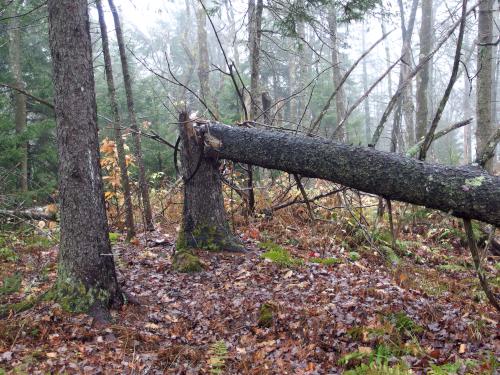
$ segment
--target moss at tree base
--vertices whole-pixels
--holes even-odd
[[[181,250],[176,252],[173,259],[173,269],[178,272],[187,273],[199,272],[203,270],[203,266],[199,258],[191,253],[185,250]]]
[[[87,287],[83,282],[66,275],[64,272],[59,272],[54,291],[54,300],[60,304],[62,309],[68,312],[77,313],[90,313],[97,305],[105,307],[110,306],[110,291],[100,288]]]
[[[176,245],[177,250],[183,250],[196,248],[216,252],[224,251],[237,252],[244,252],[245,248],[228,230],[211,225],[199,225],[190,232],[185,230],[185,228],[181,228],[178,237]]]

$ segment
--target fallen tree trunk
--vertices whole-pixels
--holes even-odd
[[[0,217],[5,216],[3,217],[21,218],[31,220],[37,220],[58,221],[57,217],[56,212],[49,212],[42,208],[32,208],[34,209],[16,210],[8,210],[0,209]]]
[[[393,153],[384,152],[368,148],[351,146],[320,138],[293,135],[285,133],[261,129],[230,126],[217,123],[203,123],[195,127],[198,134],[204,138],[204,151],[206,156],[222,158],[272,169],[277,169],[307,177],[329,180],[364,192],[378,195],[391,200],[397,200],[444,211],[458,217],[473,219],[500,226],[500,178],[488,174],[478,167],[456,167],[427,163]]]

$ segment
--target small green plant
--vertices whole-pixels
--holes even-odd
[[[358,350],[358,351],[353,352],[343,355],[338,361],[339,364],[343,366],[347,366],[351,364],[354,362],[359,361],[365,359],[369,357],[370,353],[364,352],[362,352]]]
[[[392,324],[393,324],[396,329],[401,335],[405,334],[411,336],[415,334],[419,333],[423,331],[422,327],[418,326],[405,312],[401,311],[400,312],[392,313],[388,315],[387,320]]]
[[[274,243],[270,242],[265,242],[260,244],[261,247],[267,250],[266,252],[261,255],[261,258],[268,259],[282,267],[294,267],[299,266],[303,264],[303,260],[292,256],[287,250],[280,246]]]
[[[355,251],[351,251],[350,253],[349,251],[349,259],[352,261],[356,261],[360,259],[360,255],[359,253]]]
[[[461,363],[457,361],[457,362],[452,363],[448,363],[441,365],[430,364],[431,370],[429,373],[431,375],[444,375],[457,374],[458,370],[461,368]]]
[[[405,352],[394,345],[389,346],[382,344],[373,349],[369,348],[361,348],[357,351],[344,356],[339,360],[339,364],[348,367],[358,363],[358,365],[349,371],[344,372],[345,374],[358,375],[365,375],[399,374],[404,375],[409,374],[407,367],[403,364],[399,364],[392,366],[389,365],[390,362]],[[363,363],[359,364],[359,362],[367,362]]]
[[[2,286],[0,286],[0,296],[4,295],[8,295],[19,291],[21,287],[22,278],[20,273],[15,273],[14,275],[10,276],[6,276],[3,280]]]
[[[404,365],[400,365],[390,366],[386,364],[379,365],[375,363],[368,364],[362,364],[351,370],[344,372],[344,374],[349,375],[408,375],[413,374]]]
[[[0,248],[0,260],[7,262],[16,262],[19,258],[19,257],[14,250],[10,248],[4,247],[5,248]]]
[[[120,234],[118,233],[110,232],[109,234],[109,238],[112,245],[116,244],[120,237]]]
[[[342,263],[342,260],[336,258],[330,257],[326,257],[328,258],[310,258],[308,262],[320,264],[322,265],[329,266],[336,264]]]
[[[228,356],[228,350],[226,344],[223,340],[219,340],[212,344],[209,351],[209,356],[208,363],[210,367],[210,374],[217,375],[222,374],[224,369],[226,360]]]
[[[267,302],[262,304],[259,310],[258,323],[259,327],[267,328],[271,327],[271,326],[273,322],[276,310],[276,305],[275,305],[271,302]]]

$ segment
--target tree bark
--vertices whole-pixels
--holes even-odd
[[[492,104],[492,45],[484,45],[492,42],[493,15],[493,0],[484,0],[479,4],[478,13],[478,33],[477,66],[478,72],[477,76],[476,97],[476,115],[477,119],[476,136],[476,154],[480,154],[487,143],[489,138],[493,134],[492,112],[491,114]],[[486,169],[490,169],[492,165],[491,159],[486,165]]]
[[[146,229],[149,230],[154,230],[154,226],[150,201],[149,192],[149,186],[146,176],[142,150],[141,138],[136,116],[132,85],[123,35],[120,18],[115,6],[113,0],[108,0],[113,16],[122,67],[122,71],[127,102],[127,106],[130,126],[133,132],[134,148],[134,155],[138,167],[140,195],[142,199]]]
[[[107,311],[110,306],[121,304],[123,299],[117,282],[114,263],[109,238],[99,158],[99,146],[91,43],[87,0],[48,0],[49,36],[53,68],[53,77],[59,163],[60,227],[61,236],[59,250],[56,297],[63,308],[79,312],[88,312],[100,318],[109,318]]]
[[[110,53],[109,48],[109,44],[106,24],[101,0],[96,0],[96,5],[98,13],[102,42],[102,46],[107,84],[111,110],[113,118],[114,135],[116,144],[121,184],[124,196],[125,214],[125,221],[127,233],[127,240],[131,240],[135,235],[135,227],[134,222],[132,201],[124,145],[121,129],[122,123],[118,108]]]
[[[427,163],[392,153],[388,153],[368,148],[348,146],[323,139],[281,133],[252,128],[242,128],[212,123],[208,127],[209,134],[220,143],[219,147],[205,147],[206,153],[215,153],[217,157],[297,174],[305,177],[322,178],[362,191],[382,196],[387,199],[396,200],[438,209],[459,217],[475,219],[496,225],[500,225],[500,178],[488,174],[479,168],[465,167],[453,167]],[[198,127],[201,133],[207,126]]]
[[[22,44],[21,31],[19,23],[19,17],[16,16],[15,11],[11,11],[13,17],[9,20],[9,63],[14,85],[17,89],[24,90],[24,83],[22,77]],[[27,119],[26,96],[19,91],[14,91],[15,120],[15,132],[18,137],[23,137],[26,130]],[[25,141],[19,141],[18,146],[20,153],[20,157],[18,185],[22,192],[28,192],[28,143]],[[15,9],[19,3],[15,1],[8,6]]]
[[[198,75],[200,87],[200,96],[206,104],[217,117],[219,112],[211,93],[209,78],[209,68],[210,60],[208,50],[208,43],[206,27],[206,16],[205,11],[201,5],[198,5],[196,9],[197,27],[198,58]]]
[[[225,250],[230,251],[238,251],[244,249],[232,234],[226,217],[222,192],[222,186],[219,173],[219,162],[217,158],[209,157],[203,157],[202,151],[205,146],[205,142],[209,142],[209,136],[202,138],[198,137],[186,113],[181,113],[179,120],[179,131],[181,139],[181,153],[182,177],[184,181],[184,192],[183,223],[177,243],[177,249],[182,250],[188,248],[201,248],[213,251]]]
[[[428,96],[429,78],[431,67],[431,61],[428,61],[417,76],[417,88],[416,97],[417,101],[416,124],[416,142],[420,141],[426,135],[429,115],[428,106]],[[422,0],[422,20],[419,37],[420,39],[420,45],[419,62],[427,56],[431,52],[432,44],[432,0]]]
[[[370,104],[369,97],[367,97],[364,102],[364,114],[365,136],[366,144],[369,145],[371,138],[371,127],[370,108]],[[363,59],[362,65],[363,71],[363,89],[365,93],[368,91],[368,81],[367,64],[366,59]],[[366,27],[363,21],[362,42],[362,50],[365,51],[366,49]]]
[[[347,109],[345,93],[343,87],[339,88],[342,76],[340,64],[339,51],[339,44],[338,37],[336,8],[337,4],[333,4],[329,7],[328,20],[332,52],[331,50],[333,78],[334,89],[338,89],[336,97],[336,122],[335,127],[337,128],[344,117]],[[340,141],[347,141],[347,133],[345,127],[338,128],[336,134],[333,134],[333,138]]]

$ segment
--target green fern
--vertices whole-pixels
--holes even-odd
[[[209,356],[208,363],[210,367],[210,374],[215,375],[222,374],[224,369],[226,360],[228,355],[228,350],[226,344],[223,340],[219,340],[212,344],[209,351]]]
[[[345,375],[410,375],[411,373],[407,368],[401,365],[390,366],[386,364],[381,364],[372,363],[368,364],[362,364],[351,370],[344,372]]]

